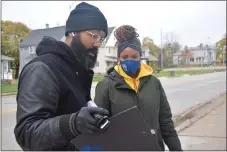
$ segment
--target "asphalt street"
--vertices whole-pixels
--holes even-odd
[[[214,73],[202,75],[192,76],[188,76],[177,78],[160,78],[167,95],[172,110],[173,116],[195,105],[211,99],[217,96],[222,93],[226,92],[226,72],[217,72],[219,73]],[[3,96],[2,99],[2,128],[1,126],[2,131],[1,140],[2,145],[2,150],[21,150],[17,144],[13,133],[13,129],[15,125],[16,119],[15,115],[16,113],[16,101],[15,96]],[[94,82],[92,89],[91,93],[93,98],[96,84]],[[187,144],[186,142],[182,144]]]

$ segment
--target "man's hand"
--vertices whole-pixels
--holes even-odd
[[[78,133],[87,134],[95,132],[99,132],[103,131],[97,126],[97,121],[94,116],[94,114],[99,114],[103,116],[107,115],[110,113],[107,110],[99,107],[83,107],[79,112],[75,120],[76,125],[76,129],[80,132]]]

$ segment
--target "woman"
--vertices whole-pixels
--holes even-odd
[[[170,151],[182,150],[180,142],[177,134],[174,128],[174,124],[172,120],[172,115],[170,107],[165,93],[160,81],[154,76],[152,74],[153,71],[151,67],[141,62],[141,43],[137,37],[139,36],[136,31],[134,27],[128,25],[124,25],[116,29],[115,36],[117,40],[118,48],[118,62],[116,66],[112,68],[108,71],[108,75],[101,81],[97,84],[95,96],[95,101],[97,105],[106,109],[110,111],[111,115],[114,115],[136,105],[139,109],[152,131],[156,133],[158,142],[162,150],[164,150],[164,146],[163,139]]]

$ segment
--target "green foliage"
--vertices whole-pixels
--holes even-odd
[[[159,54],[161,50],[158,46],[154,44],[153,39],[152,39],[149,37],[145,37],[143,40],[143,46],[147,46],[150,50],[151,55],[156,56],[154,57],[159,58]]]
[[[2,54],[10,57],[14,58],[14,61],[11,62],[11,68],[13,69],[14,77],[14,78],[18,78],[19,68],[19,44],[20,40],[24,39],[31,30],[24,24],[20,22],[5,21],[1,21],[1,28],[2,26],[1,32],[1,36],[2,44],[1,48]]]
[[[223,38],[216,43],[217,55],[217,59],[216,57],[217,63],[221,63],[223,59],[223,55],[224,55],[224,59],[226,59],[226,33]]]

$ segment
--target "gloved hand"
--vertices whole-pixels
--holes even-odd
[[[79,133],[86,134],[92,133],[95,132],[101,132],[102,130],[98,127],[97,122],[98,120],[95,119],[94,114],[99,114],[103,116],[105,116],[109,114],[109,112],[105,109],[98,107],[83,107],[79,112],[76,118],[75,119],[75,125],[78,132],[79,130]]]

